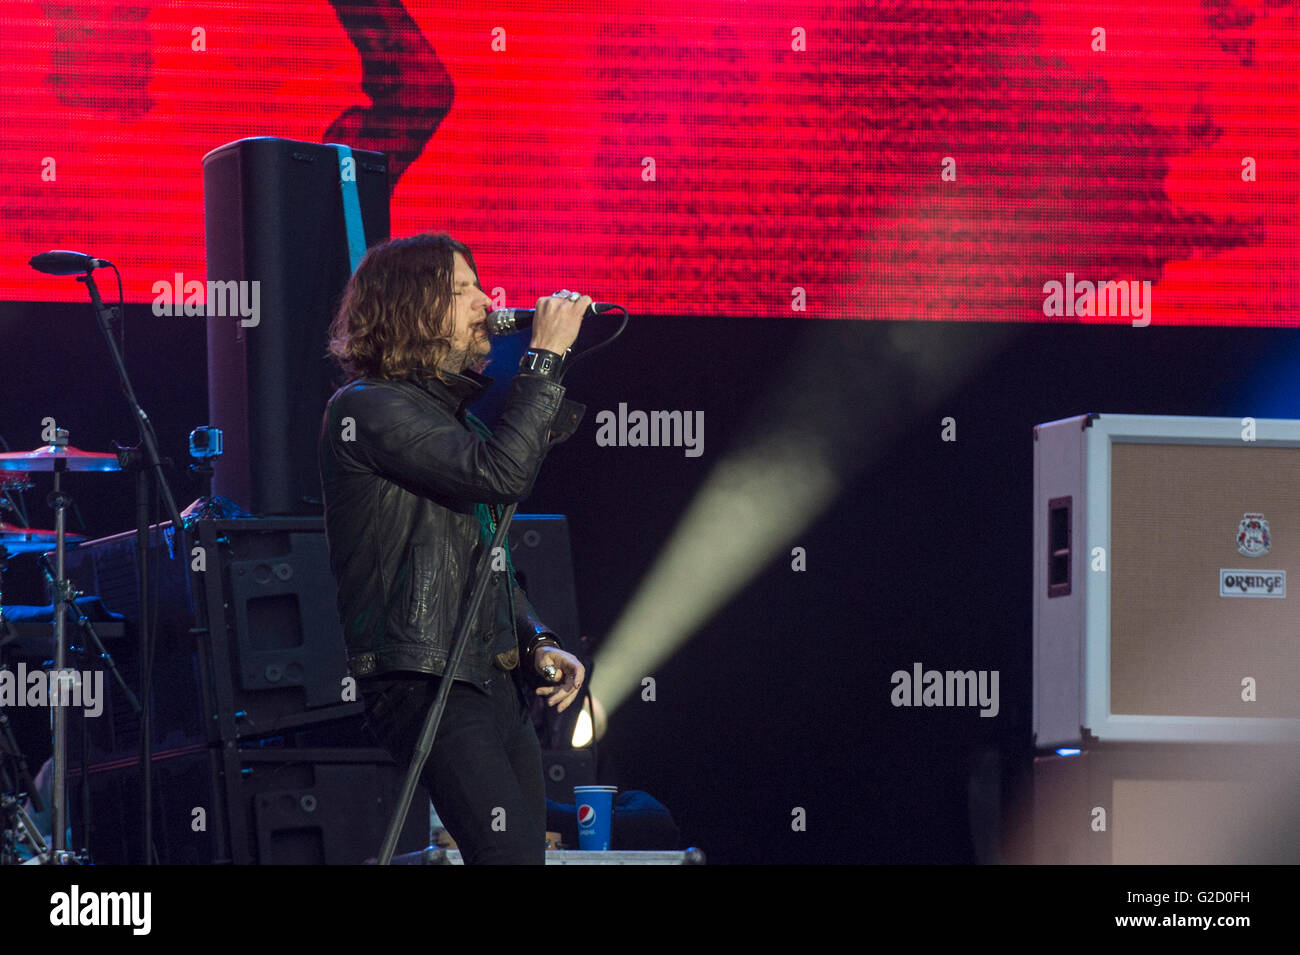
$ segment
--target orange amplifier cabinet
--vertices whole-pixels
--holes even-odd
[[[1039,425],[1034,428],[1034,654],[1033,723],[1036,745],[1044,750],[1101,742],[1277,742],[1300,739],[1300,590],[1288,596],[1288,583],[1300,589],[1300,421],[1090,414]]]

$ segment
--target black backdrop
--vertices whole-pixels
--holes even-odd
[[[911,326],[926,353],[967,354],[993,348],[971,377],[919,417],[899,393],[881,400],[860,427],[890,435],[830,510],[794,542],[807,550],[808,568],[795,574],[780,556],[656,673],[657,701],[631,700],[613,715],[605,745],[621,787],[647,790],[672,808],[686,843],[703,847],[712,862],[970,862],[997,858],[997,831],[969,811],[971,786],[986,796],[999,786],[1013,822],[1030,752],[1031,544],[1032,425],[1083,412],[1293,417],[1300,412],[1290,382],[1300,345],[1296,330],[959,325],[936,323]],[[566,513],[570,518],[584,632],[597,637],[613,624],[703,479],[752,422],[753,412],[796,354],[818,343],[872,354],[895,330],[889,323],[635,317],[621,340],[569,376],[569,396],[588,405],[587,419],[573,439],[553,451],[523,512]],[[111,438],[133,443],[134,431],[88,306],[6,303],[0,305],[0,350],[4,363],[0,432],[12,450],[39,446],[42,417],[53,416],[81,448],[108,451]],[[127,309],[127,354],[139,396],[153,419],[165,452],[184,464],[186,434],[207,417],[203,319],[157,318],[140,306]],[[976,710],[891,707],[889,674],[915,661],[928,667],[1000,670],[1001,710],[995,719],[980,718]],[[621,402],[633,409],[704,410],[705,454],[691,459],[678,448],[597,447],[595,414]],[[98,537],[131,527],[133,490],[121,475],[71,477],[79,511],[69,526]],[[45,480],[27,498],[33,525],[50,526]],[[939,418],[957,419],[958,441],[941,443]],[[183,474],[174,484],[181,507],[196,496]],[[807,832],[791,831],[791,808],[807,811]],[[866,362],[858,372],[869,386],[874,368]]]

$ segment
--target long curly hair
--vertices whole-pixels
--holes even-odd
[[[337,361],[345,374],[345,384],[360,378],[395,379],[407,377],[421,367],[435,375],[451,349],[454,254],[460,252],[477,275],[477,269],[470,248],[445,233],[426,233],[390,241],[369,249],[345,287],[338,312],[331,323],[327,353]]]

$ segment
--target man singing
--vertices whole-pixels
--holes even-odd
[[[408,766],[426,715],[446,674],[454,632],[469,601],[474,573],[504,507],[529,493],[548,448],[574,433],[585,408],[565,399],[559,376],[591,298],[566,291],[538,301],[531,340],[494,433],[466,410],[492,382],[480,374],[491,348],[484,321],[491,301],[481,289],[470,249],[446,235],[423,234],[371,248],[351,278],[330,331],[330,350],[347,379],[327,404],[318,445],[327,537],[351,672],[359,681],[370,726],[402,766]],[[470,863],[544,863],[545,793],[539,743],[529,716],[530,689],[562,712],[576,697],[585,676],[584,666],[548,631],[508,568],[508,554],[498,556],[454,680],[422,779],[444,824]]]

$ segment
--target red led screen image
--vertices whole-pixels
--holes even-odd
[[[76,249],[119,264],[130,302],[152,302],[155,281],[204,277],[202,156],[243,136],[273,136],[384,151],[391,158],[393,235],[446,230],[474,247],[485,289],[504,288],[506,304],[523,305],[564,286],[642,313],[878,319],[1297,325],[1297,10],[1296,0],[1170,0],[1161,4],[945,0],[865,3],[572,0],[551,2],[272,0],[261,2],[10,2],[0,12],[5,94],[0,106],[0,293],[6,300],[83,301],[78,283],[33,272],[27,258],[52,248]]]

